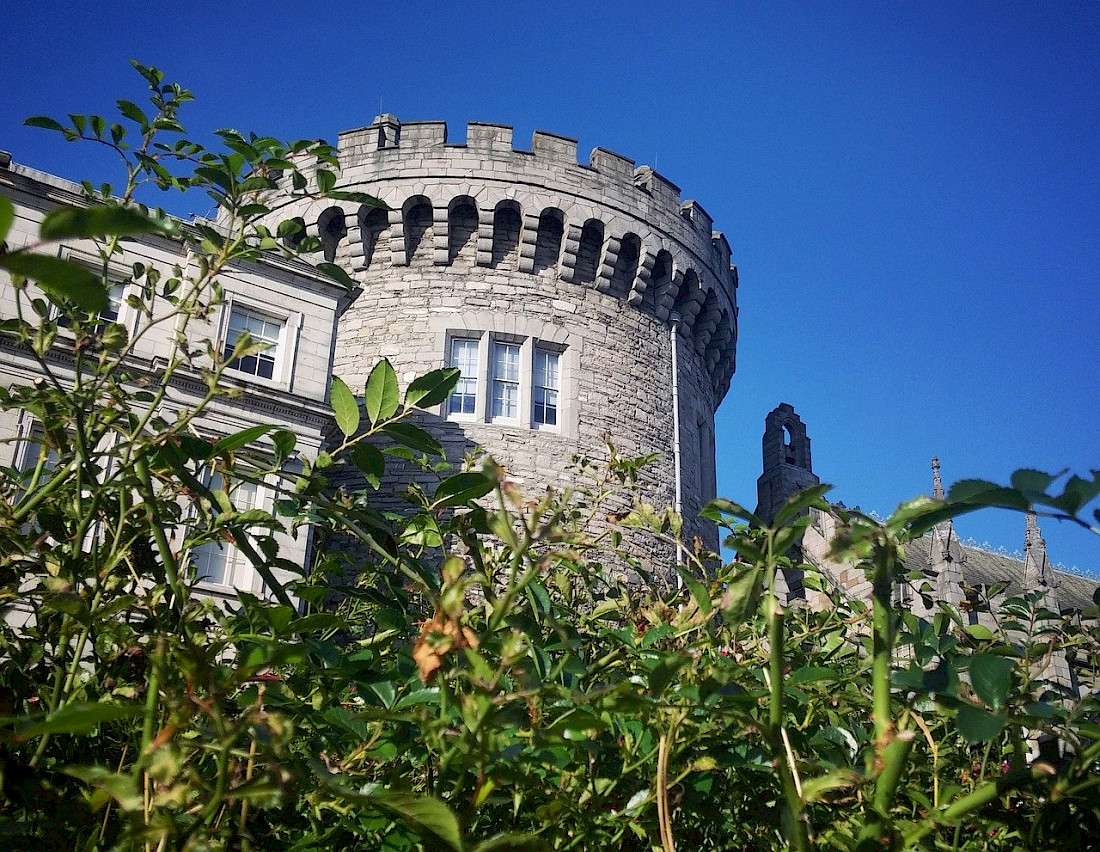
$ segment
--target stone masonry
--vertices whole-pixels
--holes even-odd
[[[715,492],[714,412],[727,390],[735,367],[737,282],[729,245],[700,205],[680,199],[678,188],[652,170],[598,147],[587,164],[578,164],[575,140],[536,131],[530,151],[513,150],[511,127],[471,122],[465,144],[449,144],[444,122],[405,122],[383,114],[368,126],[339,135],[341,169],[335,189],[370,193],[388,203],[389,211],[356,204],[274,199],[273,223],[294,218],[322,242],[324,256],[348,269],[364,291],[340,320],[333,370],[352,387],[361,387],[376,360],[388,357],[403,380],[450,363],[455,339],[477,348],[476,401],[457,413],[450,401],[425,414],[420,422],[443,442],[452,461],[479,447],[496,458],[527,493],[574,484],[567,469],[574,454],[606,459],[608,435],[623,455],[660,454],[647,473],[645,497],[659,506],[680,504],[692,533],[717,546],[716,529],[692,519]],[[518,405],[505,417],[492,408],[497,376],[492,359],[498,343],[518,346]],[[555,423],[537,423],[534,354],[554,352],[558,360]],[[677,418],[673,414],[673,348],[676,352]]]

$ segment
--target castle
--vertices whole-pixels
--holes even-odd
[[[294,218],[322,243],[325,256],[349,271],[364,291],[341,317],[333,370],[353,387],[361,385],[375,359],[387,356],[400,376],[410,377],[444,365],[459,367],[463,376],[452,398],[423,418],[454,460],[477,447],[495,457],[526,492],[570,485],[569,461],[575,456],[606,458],[608,435],[624,456],[658,455],[646,474],[645,498],[656,505],[673,505],[691,520],[715,494],[714,413],[727,391],[736,363],[737,280],[729,244],[699,203],[681,200],[678,188],[653,170],[598,147],[585,165],[578,162],[576,140],[536,131],[529,151],[513,148],[512,127],[470,122],[464,143],[451,144],[445,122],[401,122],[391,115],[379,115],[370,126],[340,133],[337,190],[363,191],[384,200],[390,209],[273,198],[272,224]],[[717,546],[716,528],[692,519],[687,532]]]
[[[716,528],[697,514],[715,494],[714,413],[728,390],[736,364],[738,282],[729,244],[699,203],[681,200],[678,188],[652,169],[598,147],[582,165],[575,140],[537,130],[527,151],[516,149],[508,126],[470,122],[464,143],[449,143],[444,122],[403,122],[382,114],[369,125],[339,135],[340,170],[333,189],[367,193],[386,201],[387,208],[309,200],[284,192],[270,199],[270,225],[292,218],[323,247],[314,259],[338,262],[360,287],[349,295],[305,263],[271,256],[257,263],[237,264],[224,278],[225,304],[197,330],[226,352],[244,331],[269,345],[267,351],[234,362],[228,372],[240,395],[214,403],[198,425],[210,435],[229,434],[252,424],[271,422],[296,433],[307,457],[321,451],[329,426],[329,374],[361,387],[373,363],[386,356],[404,380],[445,365],[461,369],[459,385],[446,402],[420,414],[420,423],[439,439],[453,463],[477,448],[493,455],[526,492],[570,486],[569,462],[576,456],[604,459],[608,436],[625,456],[657,455],[644,474],[643,497],[657,506],[672,505],[685,517],[685,533],[717,547]],[[1044,589],[1053,610],[1087,608],[1095,583],[1051,570],[1037,527],[1029,529],[1024,564],[962,548],[949,523],[911,549],[915,566],[930,576],[938,599],[960,604],[970,588],[1008,581],[1010,590]],[[796,489],[815,482],[806,427],[786,403],[766,419],[758,513],[768,519]],[[17,207],[10,248],[33,243],[43,216],[57,205],[84,205],[82,187],[0,157],[0,189]],[[166,267],[181,261],[178,243],[155,235],[141,235],[126,245],[107,317],[125,325],[133,338],[142,320],[127,304],[131,262]],[[259,592],[263,585],[232,547],[201,553],[200,574],[213,594],[231,597],[238,588]],[[868,593],[861,572],[827,562],[830,518],[820,514],[808,530],[802,553],[856,598]],[[0,412],[0,430],[24,438],[2,462],[24,466],[36,424],[28,414]],[[9,384],[29,381],[36,366],[17,346],[0,342],[0,373]],[[145,334],[134,358],[152,370],[172,345],[170,328]],[[304,564],[310,549],[308,531],[283,542],[288,559]],[[93,265],[91,248],[75,240],[62,255]],[[12,316],[13,294],[9,281],[0,280],[0,314]],[[185,405],[202,391],[184,383],[174,404]],[[263,506],[272,496],[259,487],[246,499]],[[797,576],[790,576],[788,592],[804,595]]]

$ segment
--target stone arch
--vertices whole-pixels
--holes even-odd
[[[407,265],[431,264],[432,258],[434,212],[430,201],[424,196],[417,195],[407,199],[402,208],[405,231],[404,237]]]
[[[559,263],[564,232],[564,214],[558,208],[545,208],[540,215],[536,240],[532,272],[537,274],[547,269],[556,269]]]
[[[581,284],[589,284],[594,282],[597,276],[604,247],[605,229],[603,222],[598,219],[593,218],[586,220],[581,230],[574,282]]]
[[[469,196],[464,195],[452,199],[448,207],[448,264],[453,265],[457,262],[463,265],[470,265],[474,263],[477,248],[478,212],[475,200]]]
[[[673,259],[671,253],[664,249],[660,249],[656,254],[651,274],[651,281],[644,298],[643,309],[655,311],[662,304],[665,294],[672,285],[673,275]]]
[[[679,314],[684,327],[689,328],[693,327],[697,314],[705,296],[698,273],[690,267],[685,272],[672,309]]]
[[[389,219],[387,210],[369,205],[362,205],[358,212],[358,217],[363,249],[363,267],[368,268],[372,263],[376,249],[380,244],[385,246],[386,233],[389,229]]]
[[[327,262],[334,262],[339,244],[348,234],[344,210],[337,206],[332,206],[322,211],[318,218],[317,224],[319,237],[321,241],[324,257]]]
[[[519,204],[512,200],[505,200],[498,203],[494,211],[492,252],[490,268],[516,269],[518,263],[520,235],[522,224],[522,216]]]
[[[641,255],[641,238],[636,234],[628,231],[620,240],[620,246],[611,280],[610,295],[621,299],[625,298],[631,290],[638,272]]]
[[[717,328],[721,315],[717,295],[713,288],[707,288],[703,300],[702,306],[697,316],[695,327],[695,351],[700,355],[704,354]]]

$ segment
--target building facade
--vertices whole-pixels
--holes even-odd
[[[205,316],[189,319],[186,334],[189,344],[200,350],[208,343],[216,352],[230,352],[243,331],[269,344],[263,352],[231,362],[221,382],[236,395],[215,397],[193,424],[194,435],[211,441],[263,423],[291,431],[297,436],[297,452],[314,459],[323,447],[332,424],[328,395],[337,320],[354,295],[305,263],[272,256],[261,263],[239,263],[218,278],[225,294],[224,301]],[[159,321],[172,310],[162,299],[152,317],[145,317],[127,301],[141,292],[141,281],[134,278],[134,263],[164,271],[190,263],[180,241],[156,235],[139,235],[127,240],[107,271],[112,285],[108,309],[100,313],[102,321],[122,324],[134,346],[128,365],[136,377],[159,375],[178,353],[178,321]],[[82,186],[10,161],[0,157],[0,192],[15,206],[15,219],[5,240],[10,251],[38,242],[42,218],[59,206],[81,207],[87,204]],[[238,589],[262,595],[264,586],[249,562],[231,543],[205,545],[193,554],[204,591],[215,598],[233,598]],[[24,470],[34,466],[40,447],[40,426],[28,411],[0,410],[0,464]],[[0,380],[6,388],[32,384],[42,373],[31,352],[0,336]],[[194,407],[208,390],[199,373],[179,368],[159,413],[169,420],[177,413]],[[271,507],[275,483],[241,483],[234,487],[234,502],[238,509]],[[62,378],[72,374],[75,339],[63,329],[47,356],[50,369]],[[59,255],[99,273],[103,266],[91,241],[69,240],[55,249]],[[294,534],[276,533],[281,554],[294,563],[305,564],[311,547],[308,528]],[[15,292],[8,276],[0,271],[0,318],[15,317]],[[290,573],[274,569],[279,580],[291,580]],[[257,444],[271,447],[266,435]],[[52,450],[60,459],[66,450]]]
[[[515,150],[510,126],[469,123],[464,144],[450,144],[444,122],[403,122],[382,114],[369,126],[340,134],[337,190],[365,192],[384,200],[390,209],[274,197],[272,223],[294,218],[324,246],[317,259],[335,260],[351,273],[364,292],[341,318],[333,370],[352,387],[360,387],[377,358],[387,357],[404,380],[445,365],[461,368],[459,387],[447,402],[423,414],[420,424],[440,438],[453,462],[478,449],[493,456],[526,493],[574,485],[569,466],[575,456],[606,459],[609,436],[622,456],[658,455],[643,473],[645,498],[657,505],[675,505],[691,520],[715,494],[714,414],[728,389],[736,364],[737,279],[728,242],[698,202],[681,200],[678,188],[653,170],[599,147],[581,165],[575,140],[535,131],[530,150]],[[690,521],[689,532],[718,545],[714,525]]]

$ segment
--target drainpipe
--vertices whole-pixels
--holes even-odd
[[[679,398],[678,379],[678,331],[681,318],[678,312],[670,313],[670,336],[672,371],[671,393],[672,397],[673,428],[672,454],[674,470],[674,510],[682,517],[683,509],[681,463]],[[677,566],[684,563],[682,541],[677,543]],[[676,580],[678,586],[682,586],[682,580],[677,572]]]

